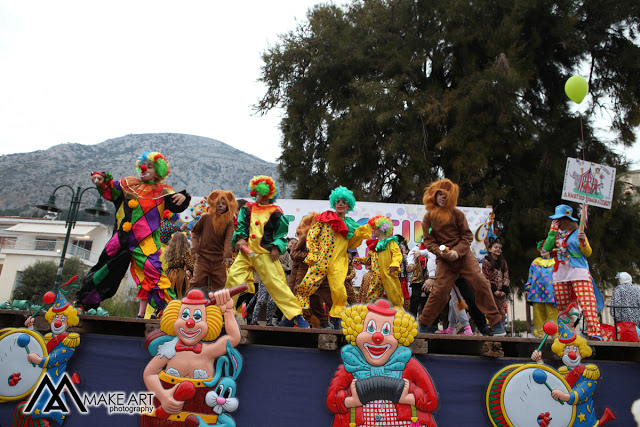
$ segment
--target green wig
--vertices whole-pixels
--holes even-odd
[[[349,207],[347,212],[351,212],[354,209],[356,202],[352,191],[347,189],[346,187],[341,186],[336,188],[331,192],[329,200],[330,200],[330,207],[335,210],[335,205],[339,199],[343,199]]]

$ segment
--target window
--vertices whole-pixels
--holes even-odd
[[[0,249],[3,248],[14,248],[17,240],[17,237],[0,236]]]
[[[89,259],[90,257],[92,245],[92,241],[84,240],[73,240],[72,244],[69,248],[69,254],[79,257],[83,259]]]
[[[56,239],[39,237],[36,237],[34,250],[49,251],[55,251],[56,241]]]

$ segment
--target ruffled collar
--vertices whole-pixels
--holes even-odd
[[[279,206],[271,204],[266,205],[262,205],[255,202],[247,202],[246,205],[247,209],[251,212],[259,213],[264,212],[272,212],[277,211],[281,213],[283,213],[282,209]]]
[[[349,229],[343,220],[333,211],[328,210],[316,216],[316,221],[327,224],[337,233],[341,235],[346,238],[349,233]]]
[[[392,241],[396,241],[394,242],[398,243],[398,237],[396,236],[391,236],[384,239],[378,241],[377,245],[376,243],[375,251],[378,252],[384,251],[387,247],[387,245]]]
[[[367,361],[359,347],[351,345],[347,345],[342,348],[341,353],[345,370],[350,373],[357,379],[363,379],[377,376],[386,377],[401,378],[406,365],[411,358],[411,352],[407,347],[399,346],[389,358],[385,364],[379,367],[370,365]]]
[[[550,267],[555,265],[556,260],[553,258],[536,257],[538,258],[534,259],[533,264],[544,268]]]
[[[120,180],[120,185],[127,199],[152,200],[158,199],[170,194],[174,194],[173,190],[169,185],[158,182],[144,182],[136,177],[126,177]]]

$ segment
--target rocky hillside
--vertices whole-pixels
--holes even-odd
[[[252,176],[263,174],[277,177],[276,164],[264,161],[252,155],[245,153],[217,140],[191,135],[163,133],[130,135],[105,141],[95,145],[84,145],[72,143],[61,144],[46,150],[0,156],[0,213],[7,215],[41,216],[42,211],[32,207],[37,204],[44,203],[55,187],[62,184],[86,187],[91,185],[90,171],[110,171],[116,179],[126,176],[136,175],[135,161],[140,154],[146,151],[160,151],[169,159],[172,172],[165,181],[177,191],[185,189],[192,195],[205,196],[214,189],[219,188],[233,191],[237,198],[248,197],[246,186]],[[70,199],[70,191],[61,188],[56,194],[58,207],[67,209]],[[95,202],[96,196],[87,192],[83,198],[82,208]],[[286,197],[287,189],[281,189],[281,197]]]

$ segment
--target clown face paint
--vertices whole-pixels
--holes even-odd
[[[206,310],[204,304],[195,305],[187,304],[181,304],[178,318],[174,324],[174,331],[179,339],[186,345],[194,345],[201,341],[205,337],[208,332],[208,325],[206,321]]]
[[[381,315],[370,311],[365,318],[363,329],[356,338],[356,344],[363,354],[368,363],[373,366],[381,366],[385,364],[398,347],[398,342],[394,335],[393,327],[394,317]]]

